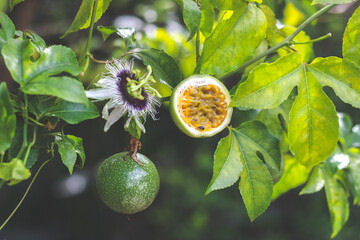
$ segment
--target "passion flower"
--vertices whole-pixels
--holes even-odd
[[[196,138],[213,136],[223,130],[229,123],[231,119],[232,110],[229,106],[231,100],[229,92],[222,82],[210,76],[204,75],[195,75],[183,80],[174,90],[170,102],[171,115],[176,125],[186,134]]]
[[[128,119],[125,124],[126,129],[132,120],[134,120],[140,129],[145,133],[145,128],[143,124],[148,114],[155,120],[156,109],[160,104],[159,98],[160,94],[155,89],[150,86],[150,83],[155,81],[151,75],[152,71],[150,66],[148,66],[148,73],[142,75],[139,69],[134,69],[134,61],[129,62],[125,60],[115,60],[111,63],[107,63],[106,66],[107,71],[96,84],[97,88],[86,91],[86,97],[97,100],[101,100],[110,99],[104,106],[102,112],[102,117],[107,121],[104,128],[105,132],[117,121],[123,116],[127,114]],[[113,109],[110,114],[108,112]]]

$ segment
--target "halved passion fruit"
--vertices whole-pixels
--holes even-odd
[[[189,136],[197,138],[213,136],[223,130],[229,123],[231,119],[232,110],[229,106],[231,100],[229,92],[222,82],[213,77],[205,75],[194,75],[182,81],[174,90],[171,97],[170,106],[171,115],[175,123],[183,132]]]

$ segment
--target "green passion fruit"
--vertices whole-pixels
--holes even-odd
[[[133,214],[144,210],[150,206],[154,200],[159,190],[159,176],[155,165],[145,156],[137,152],[137,161],[142,164],[140,165],[132,159],[129,152],[121,152],[110,157],[103,161],[103,162],[98,169],[96,182],[97,190],[101,199],[108,207],[117,212],[125,214]]]
[[[208,137],[214,136],[225,128],[229,124],[233,110],[229,105],[231,100],[229,92],[223,83],[216,78],[206,75],[194,75],[182,81],[173,91],[170,102],[170,110],[173,120],[180,130],[189,136],[197,138]]]

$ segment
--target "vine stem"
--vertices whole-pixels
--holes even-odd
[[[16,206],[10,214],[2,224],[0,227],[0,232],[11,219],[23,202],[30,190],[37,177],[43,168],[51,159],[50,159],[42,163],[42,164],[37,171],[31,181],[26,190],[24,194]]]
[[[334,7],[337,4],[328,4],[315,13],[303,22],[292,34],[287,37],[281,42],[278,44],[267,50],[250,60],[246,62],[236,70],[227,74],[222,77],[222,79],[226,79],[240,72],[246,68],[247,67],[256,62],[262,58],[265,57],[270,54],[275,52],[282,47],[290,45],[293,39],[306,27],[314,20]]]
[[[327,34],[322,36],[315,39],[313,39],[309,41],[303,42],[291,41],[292,46],[293,45],[300,44],[306,44],[315,43],[329,38],[332,37],[332,34],[330,33]]]
[[[200,58],[200,31],[197,31],[196,36],[196,62],[197,64]]]
[[[21,158],[28,144],[27,141],[28,121],[27,123],[28,117],[28,99],[26,94],[24,94],[24,110],[23,115],[24,119],[23,132],[23,141],[20,149],[17,155],[17,158]]]
[[[93,33],[94,25],[95,23],[96,11],[98,3],[98,0],[94,0],[91,18],[89,33],[85,49],[80,58],[80,63],[83,64],[85,63],[87,58],[89,57],[90,53],[91,44]]]

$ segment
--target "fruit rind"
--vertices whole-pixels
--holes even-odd
[[[123,152],[114,155],[108,158],[99,166],[97,176],[96,186],[100,197],[105,204],[114,211],[125,214],[133,214],[144,210],[151,205],[158,192],[160,182],[157,170],[154,164],[145,156],[137,152],[138,161],[142,163],[142,165],[140,165],[133,160],[128,152]]]
[[[186,89],[191,86],[199,86],[211,84],[216,86],[220,88],[225,95],[227,104],[229,106],[231,99],[230,95],[226,87],[222,82],[215,78],[207,75],[194,75],[179,83],[173,91],[170,101],[170,113],[173,120],[179,129],[187,135],[191,137],[198,138],[204,138],[213,136],[220,132],[230,123],[231,119],[232,112],[232,108],[228,107],[226,116],[224,121],[217,127],[209,131],[202,132],[191,127],[186,124],[184,120],[179,116],[181,116],[180,111],[178,107],[177,101],[176,101]]]

